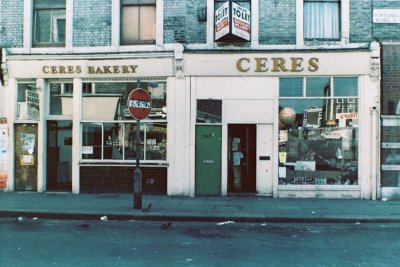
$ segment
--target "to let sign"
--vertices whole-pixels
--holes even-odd
[[[127,104],[129,111],[132,117],[138,120],[140,120],[144,119],[150,114],[152,105],[151,102],[151,97],[149,93],[145,90],[140,88],[136,88],[138,89],[135,89],[130,93],[128,97]]]

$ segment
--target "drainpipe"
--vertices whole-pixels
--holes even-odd
[[[372,107],[371,110],[371,131],[372,135],[371,140],[371,158],[371,182],[372,196],[372,200],[376,200],[377,198],[377,192],[378,188],[377,177],[378,151],[377,147],[378,141],[377,143],[378,137],[378,117],[379,113],[377,107]]]
[[[379,123],[379,116],[380,94],[380,80],[381,76],[380,74],[381,70],[380,53],[380,44],[375,41],[370,43],[370,75],[371,81],[375,84],[376,92],[376,97],[374,106],[371,107],[371,165],[371,188],[372,200],[376,200],[378,195],[379,197],[378,191],[380,187],[380,183],[378,183],[378,177],[379,151],[379,132],[380,132],[378,127]]]

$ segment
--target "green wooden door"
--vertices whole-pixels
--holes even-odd
[[[196,195],[221,195],[221,135],[222,133],[221,126],[207,125],[196,125],[195,162],[195,191]]]

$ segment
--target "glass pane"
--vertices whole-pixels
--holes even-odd
[[[310,2],[304,2],[304,38],[309,39],[314,39],[312,38],[321,39],[339,39],[339,2],[329,2],[314,1]]]
[[[138,39],[148,41],[155,40],[156,26],[156,10],[155,6],[141,6],[140,9],[140,35]]]
[[[121,13],[121,23],[122,27],[121,36],[121,40],[122,44],[132,44],[139,43],[143,42],[154,43],[156,34],[156,5],[137,5],[135,6],[123,6]]]
[[[73,97],[73,84],[71,83],[53,83],[49,85],[50,87],[50,115],[66,115],[71,116],[73,107],[72,101]]]
[[[166,101],[166,82],[148,81],[145,82],[119,83],[84,83],[82,90],[87,93],[83,93],[82,112],[83,119],[88,120],[133,120],[133,119],[129,112],[127,105],[127,100],[131,91],[137,88],[141,88],[146,90],[150,93],[152,100],[152,108],[150,113],[146,120],[165,120],[167,116]]]
[[[167,128],[166,123],[147,123],[146,132],[145,151],[146,149],[146,160],[166,160],[166,152]]]
[[[36,10],[35,13],[35,36],[34,38],[35,42],[46,43],[52,42],[51,41],[51,10]]]
[[[66,4],[66,0],[34,0],[34,8],[65,8]]]
[[[121,40],[122,44],[131,44],[137,42],[139,39],[139,7],[137,6],[124,6],[122,7],[121,16],[122,20],[121,25],[122,25]]]
[[[65,34],[66,24],[66,20],[62,18],[58,19],[56,19],[56,24],[54,28],[57,29],[55,33],[54,34],[54,42],[63,43],[65,42]]]
[[[126,161],[127,160],[132,159],[130,160],[136,159],[136,124],[130,123],[126,123],[125,126],[124,149],[125,149],[124,153]],[[145,124],[141,123],[140,130],[141,150],[141,155],[140,159],[143,160],[144,158],[144,134]]]
[[[122,124],[116,123],[104,123],[104,153],[103,158],[106,159],[122,159],[122,154],[123,132]]]
[[[82,126],[82,159],[101,159],[102,145],[102,124],[87,123],[83,123]]]
[[[303,78],[282,78],[278,81],[280,82],[279,86],[279,93],[280,97],[298,97],[303,96]]]
[[[327,96],[331,96],[330,87],[330,78],[328,77],[320,78],[314,77],[310,77],[312,78],[306,78],[306,96],[308,97]]]
[[[221,123],[222,121],[222,100],[197,100],[197,115],[196,122],[199,123]]]
[[[295,99],[297,100],[280,100],[280,107],[279,116],[280,124],[279,141],[280,161],[279,166],[286,169],[286,176],[279,179],[280,184],[306,184],[343,185],[358,184],[358,121],[357,117],[346,116],[336,119],[335,113],[337,106],[344,104],[333,99],[303,100]]]
[[[357,96],[358,94],[358,82],[357,78],[353,77],[348,77],[350,78],[334,78],[334,96]]]

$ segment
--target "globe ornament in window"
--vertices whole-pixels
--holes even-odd
[[[288,107],[284,107],[279,113],[279,118],[280,124],[282,124],[287,127],[288,126],[290,126],[294,124],[296,117],[296,113],[293,108]]]

